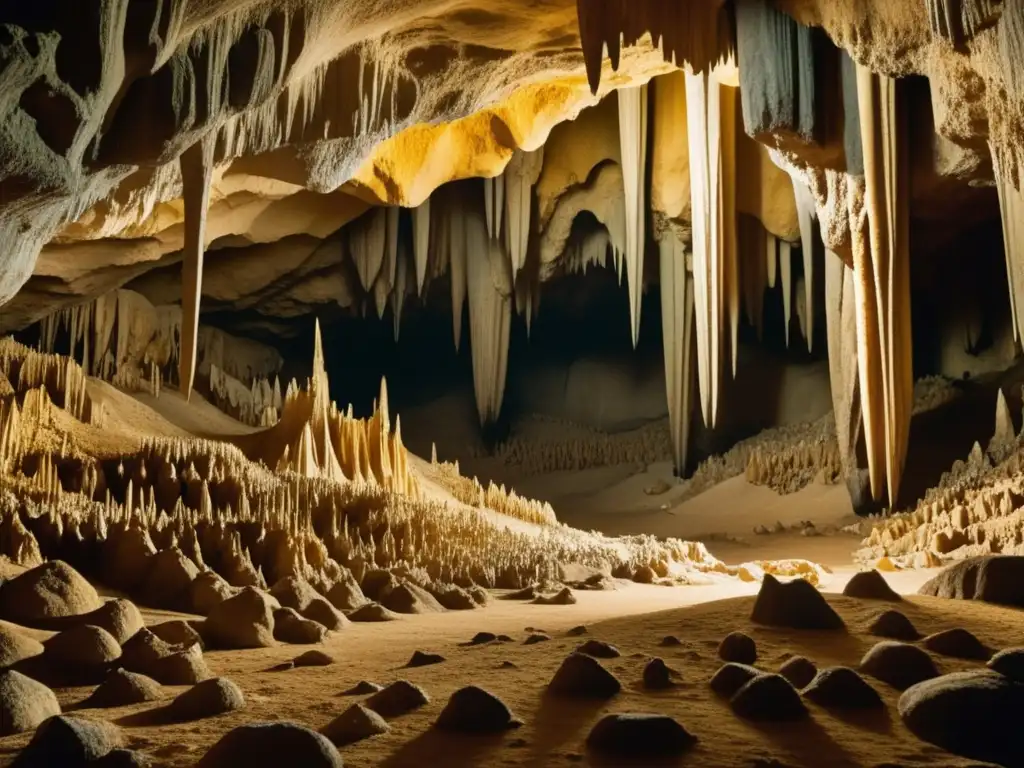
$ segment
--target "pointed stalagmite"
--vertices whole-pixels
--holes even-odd
[[[647,141],[647,85],[618,90],[619,131],[625,203],[626,246],[625,253],[625,267],[630,303],[630,317],[633,346],[638,344],[642,294],[645,238],[646,186],[645,182]]]
[[[1002,446],[1013,445],[1016,440],[1016,436],[1010,412],[1002,388],[1000,388],[997,395],[995,415],[995,422],[993,435],[991,445],[996,446]]]
[[[814,320],[813,288],[814,282],[814,230],[813,223],[816,216],[816,208],[813,196],[809,188],[801,181],[794,177],[793,184],[796,201],[801,240],[801,246],[804,275],[804,301],[805,335],[808,351],[813,352]]]
[[[858,305],[865,316],[858,323],[861,370],[861,396],[867,441],[869,437],[868,422],[872,427],[871,441],[882,442],[868,449],[873,494],[880,499],[882,477],[886,480],[890,506],[896,503],[907,447],[913,398],[912,343],[910,328],[909,205],[905,126],[896,81],[857,65],[857,83],[865,171],[864,196],[870,239],[867,262],[855,255],[858,291]],[[884,467],[873,466],[883,445]],[[878,359],[876,376],[867,360],[872,357]]]
[[[185,150],[180,158],[185,216],[185,234],[182,263],[182,307],[181,352],[179,362],[179,379],[181,392],[188,399],[191,395],[197,359],[197,346],[207,210],[209,202],[215,143],[215,135],[210,135]]]
[[[682,478],[686,470],[690,423],[693,374],[692,363],[693,355],[692,343],[694,314],[693,281],[686,268],[686,255],[682,244],[674,232],[666,228],[659,241],[660,259],[660,282],[666,391],[676,473]]]
[[[429,254],[431,215],[431,201],[428,197],[422,204],[412,210],[415,266],[417,294],[422,296],[426,277]]]

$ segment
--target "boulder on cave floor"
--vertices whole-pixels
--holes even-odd
[[[105,756],[90,764],[90,768],[152,768],[153,764],[151,760],[141,752],[127,749],[118,748],[110,751]]]
[[[543,595],[538,595],[531,603],[538,605],[547,605],[551,606],[560,605],[572,605],[577,603],[577,599],[569,587],[564,587],[563,589],[549,596]]]
[[[60,632],[44,643],[45,650],[43,660],[61,670],[87,676],[98,670],[104,670],[121,656],[122,650],[113,636],[105,630],[91,625],[82,624]]]
[[[755,641],[743,632],[732,632],[721,641],[718,647],[718,655],[723,661],[751,665],[757,660],[757,649]]]
[[[991,555],[971,558],[950,565],[923,585],[917,594],[949,599],[974,600],[1024,608],[1024,556]]]
[[[491,693],[477,686],[471,685],[454,692],[435,723],[435,727],[442,730],[470,733],[495,733],[518,727],[522,724],[512,713],[503,701]]]
[[[878,616],[867,629],[869,634],[890,639],[908,642],[912,642],[920,639],[921,635],[910,620],[901,612],[894,610],[887,610]]]
[[[497,634],[490,632],[482,631],[477,633],[468,641],[461,645],[473,647],[474,646],[483,645],[495,642],[497,639]]]
[[[475,610],[481,606],[470,591],[453,584],[435,584],[430,587],[430,592],[445,609],[454,611],[465,610]]]
[[[861,661],[859,667],[860,671],[890,685],[899,690],[903,690],[923,681],[940,676],[940,672],[931,656],[924,650],[916,646],[895,641],[883,641],[870,648]]]
[[[47,719],[39,725],[29,743],[13,763],[12,768],[79,768],[93,764],[124,743],[124,736],[116,726],[108,722],[66,715],[56,715]]]
[[[340,579],[326,592],[326,598],[330,604],[340,611],[347,613],[361,608],[369,602],[349,569],[344,568]]]
[[[364,605],[360,608],[347,615],[352,622],[368,622],[372,623],[393,621],[402,619],[400,615],[375,602],[371,602]]]
[[[804,697],[825,708],[844,709],[879,709],[884,707],[884,703],[876,690],[859,674],[855,670],[845,667],[829,667],[819,671],[812,681],[803,690]]]
[[[523,645],[532,645],[544,642],[550,641],[551,637],[548,634],[534,633],[528,636],[524,641]]]
[[[390,727],[384,718],[378,713],[360,704],[356,703],[321,729],[321,733],[325,736],[337,747],[343,747],[374,736],[389,732]]]
[[[587,747],[593,751],[617,758],[636,759],[650,759],[675,757],[684,753],[696,744],[697,738],[676,720],[664,714],[619,713],[606,715],[594,726],[587,738]]]
[[[843,590],[843,595],[854,598],[863,599],[895,601],[902,601],[902,597],[893,590],[880,572],[875,569],[856,573],[851,578]]]
[[[217,677],[200,682],[178,696],[168,705],[168,714],[174,719],[180,721],[198,720],[245,708],[245,697],[237,685],[227,678]]]
[[[593,656],[577,652],[567,656],[549,683],[547,690],[554,695],[577,698],[600,699],[610,698],[620,692],[622,683]]]
[[[155,680],[144,675],[117,668],[108,674],[105,679],[82,704],[82,708],[111,708],[158,700],[164,697],[162,686]]]
[[[31,569],[0,585],[0,618],[18,624],[29,626],[44,624],[50,620],[90,613],[102,607],[102,602],[95,588],[80,574],[68,564],[59,560],[51,560]]]
[[[828,603],[824,597],[810,582],[798,578],[788,582],[781,582],[770,574],[765,574],[752,611],[751,620],[758,624],[802,630],[840,630],[845,628],[843,620]]]
[[[197,575],[190,585],[190,597],[192,610],[199,615],[207,616],[213,607],[241,592],[241,588],[232,586],[222,577],[212,570],[206,570]]]
[[[1024,685],[988,669],[949,674],[924,681],[908,688],[899,698],[898,711],[905,725],[919,738],[956,754],[973,759],[1009,766],[1024,765],[1024,741],[1020,735],[1020,718],[1024,708]]]
[[[279,601],[282,608],[295,610],[302,618],[316,622],[331,631],[341,630],[350,623],[343,613],[315,590],[308,582],[295,576],[281,578],[271,589],[270,594]]]
[[[376,712],[384,718],[389,719],[400,716],[419,708],[429,703],[429,697],[422,688],[406,680],[398,680],[379,691],[363,702],[364,706]]]
[[[954,628],[935,633],[926,637],[921,641],[923,646],[934,653],[955,658],[980,661],[988,661],[993,653],[974,634],[963,628]]]
[[[9,668],[22,661],[42,655],[44,651],[44,645],[24,632],[16,625],[0,620],[0,669]]]
[[[236,649],[271,647],[275,644],[273,631],[274,627],[273,604],[266,594],[252,587],[245,587],[236,595],[213,606],[203,624],[204,639],[211,648]]]
[[[392,589],[386,590],[379,602],[388,609],[396,613],[413,615],[445,612],[444,608],[433,595],[426,590],[408,581],[403,581]]]
[[[807,710],[799,694],[787,680],[778,674],[764,673],[754,677],[742,686],[730,699],[730,705],[735,713],[746,719],[764,721],[785,721],[799,719],[807,715]]]
[[[602,641],[592,639],[585,642],[576,648],[576,653],[583,654],[597,658],[606,659],[621,657],[620,651],[614,646]]]
[[[536,585],[531,585],[521,589],[502,595],[500,599],[512,601],[532,601],[538,598],[541,594]]]
[[[103,605],[90,613],[46,621],[48,628],[59,631],[83,624],[89,624],[105,630],[121,645],[145,625],[142,615],[134,602],[121,598],[105,601]]]
[[[1016,682],[1024,683],[1024,648],[1012,648],[1002,650],[994,655],[987,663],[988,668]]]
[[[421,650],[415,650],[405,667],[414,668],[433,665],[442,663],[446,661],[445,657],[439,654],[420,651]]]
[[[119,662],[125,669],[151,677],[164,685],[192,685],[212,677],[199,644],[188,646],[173,645],[159,638],[147,628],[141,628],[122,648],[122,654]]]
[[[295,668],[307,667],[320,667],[329,666],[335,663],[335,658],[323,651],[318,649],[314,649],[305,652],[296,657],[292,661]]]
[[[8,670],[0,672],[0,737],[35,729],[47,718],[61,714],[61,708],[53,691],[46,686],[16,671]]]
[[[807,658],[800,656],[794,656],[783,663],[779,668],[778,673],[788,680],[796,689],[803,689],[813,680],[818,673],[818,670],[815,664]]]
[[[274,639],[280,642],[292,644],[318,644],[323,642],[328,634],[327,628],[316,622],[305,618],[292,608],[285,607],[277,609],[273,612],[274,630]]]
[[[678,673],[667,665],[663,659],[655,657],[648,662],[645,666],[642,675],[642,681],[645,688],[651,690],[662,690],[674,687],[676,684],[674,678],[678,677]]]
[[[281,768],[286,765],[306,768],[343,768],[343,761],[341,755],[327,737],[301,725],[285,722],[245,724],[228,732],[196,763],[196,768]]]
[[[340,695],[344,696],[355,696],[373,694],[380,691],[384,688],[378,684],[365,680],[361,681],[351,688],[345,691]]]
[[[191,587],[192,582],[200,573],[199,568],[175,546],[159,551],[150,557],[147,572],[141,586],[141,595],[143,604],[170,610],[186,611],[190,609],[192,604]]]
[[[192,624],[185,620],[170,620],[151,625],[148,628],[152,633],[169,644],[187,647],[197,643],[203,649],[203,643],[201,635]]]
[[[710,680],[709,685],[714,692],[721,696],[731,698],[741,688],[752,679],[763,673],[753,666],[730,662],[719,668]]]

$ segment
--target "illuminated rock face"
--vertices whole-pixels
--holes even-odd
[[[206,384],[201,313],[259,308],[262,329],[283,336],[290,320],[331,308],[382,316],[390,309],[397,338],[406,304],[438,288],[450,293],[454,345],[461,345],[466,304],[478,416],[486,424],[502,414],[511,328],[518,314],[530,329],[550,278],[610,262],[628,291],[631,338],[637,344],[644,295],[660,284],[667,392],[676,464],[684,466],[691,400],[709,428],[718,422],[722,379],[737,372],[743,318],[762,332],[765,289],[781,290],[785,340],[798,333],[808,352],[827,335],[842,456],[849,463],[862,433],[873,496],[896,499],[907,449],[911,405],[910,222],[941,202],[946,232],[993,206],[983,187],[995,185],[1002,220],[1014,337],[1019,336],[1024,277],[1020,159],[1024,154],[1024,6],[987,0],[902,0],[890,3],[808,0],[664,3],[659,0],[554,0],[539,13],[518,0],[458,4],[420,0],[385,18],[372,0],[279,2],[161,0],[138,7],[124,0],[47,19],[45,9],[16,9],[0,47],[0,129],[6,151],[0,159],[0,333],[13,331],[80,305],[70,329],[93,346],[82,362],[109,377],[127,355],[120,322],[113,342],[113,312],[151,322],[129,306],[127,285],[158,309],[181,303],[173,327],[177,385],[188,396],[198,378]],[[268,370],[248,399],[229,379],[240,378],[216,362],[217,400],[257,424],[278,411]],[[123,374],[160,385],[144,364]],[[816,296],[847,297],[853,301],[821,307]],[[600,225],[582,229],[577,222],[590,213]]]

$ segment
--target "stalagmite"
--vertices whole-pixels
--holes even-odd
[[[417,294],[422,296],[425,282],[429,255],[431,216],[431,201],[428,197],[422,204],[412,210],[415,266]]]
[[[628,285],[632,339],[634,348],[638,344],[643,282],[644,250],[646,241],[645,214],[647,206],[646,195],[647,113],[648,94],[646,84],[638,87],[623,88],[618,91],[619,132],[624,190],[626,239],[625,258],[625,268]]]
[[[660,262],[660,281],[666,390],[676,474],[681,478],[686,471],[689,441],[693,372],[692,365],[693,353],[692,344],[694,309],[693,278],[687,273],[686,256],[682,243],[670,229],[666,229],[659,240]]]
[[[801,240],[801,247],[804,275],[804,315],[806,328],[804,333],[809,353],[813,351],[814,321],[814,220],[816,216],[816,206],[810,190],[803,181],[793,178],[793,185],[796,201]]]
[[[868,451],[874,497],[880,499],[882,478],[886,480],[890,505],[896,504],[906,454],[913,397],[909,259],[909,202],[905,124],[895,82],[858,64],[857,81],[865,173],[865,200],[870,240],[867,262],[854,251],[859,306],[863,315],[858,322],[861,375],[861,396],[867,442],[875,442]],[[884,467],[876,466],[879,452],[884,445]],[[874,366],[868,358],[877,358],[877,375]]]
[[[467,279],[470,320],[470,336],[474,378],[474,388],[478,412],[482,425],[496,421],[500,413],[504,393],[511,319],[511,295],[512,289],[509,265],[502,241],[490,239],[485,220],[479,211],[469,207],[464,213],[467,260]]]
[[[181,392],[188,399],[191,394],[196,367],[197,345],[207,211],[209,206],[210,191],[215,143],[215,135],[211,134],[185,150],[180,157],[185,217],[185,235],[182,264],[182,304],[181,353],[179,361],[179,381]]]
[[[792,260],[791,245],[788,241],[779,240],[779,262],[781,277],[782,294],[784,311],[784,322],[785,342],[787,347],[789,346],[792,311],[792,297],[793,293],[792,278]]]
[[[543,167],[544,150],[543,146],[531,152],[516,149],[504,172],[506,227],[509,254],[514,279],[525,265],[527,256],[531,223],[532,189],[537,182]]]
[[[997,394],[994,429],[993,435],[988,449],[990,453],[996,448],[1003,448],[1016,444],[1016,437],[1013,422],[1002,388],[1000,388]]]

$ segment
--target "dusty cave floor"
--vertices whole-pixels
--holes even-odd
[[[758,667],[774,672],[790,655],[804,655],[820,665],[855,665],[877,639],[865,634],[868,623],[893,604],[828,594],[828,600],[846,621],[849,632],[811,632],[761,627],[748,620],[756,585],[737,583],[681,588],[633,585],[614,592],[580,593],[574,606],[537,606],[498,600],[477,611],[404,617],[401,621],[375,625],[354,625],[330,636],[322,647],[337,660],[329,667],[267,671],[305,649],[291,645],[259,650],[205,653],[211,670],[238,683],[248,702],[243,711],[182,724],[154,725],[145,713],[159,704],[81,711],[82,716],[109,719],[125,728],[130,748],[141,750],[159,766],[190,766],[225,732],[243,723],[282,719],[320,728],[358,699],[340,695],[362,679],[382,683],[405,678],[423,687],[432,698],[429,706],[391,721],[392,731],[341,749],[346,766],[484,766],[611,765],[592,759],[583,746],[587,733],[602,715],[613,712],[655,712],[673,715],[700,739],[695,749],[673,765],[714,766],[767,766],[970,765],[910,734],[896,715],[897,690],[872,680],[886,703],[886,713],[874,719],[847,719],[810,704],[812,716],[801,723],[760,725],[739,719],[707,686],[720,663],[715,649],[723,636],[734,629],[746,632],[758,642]],[[982,604],[913,596],[898,606],[924,634],[965,626],[994,649],[1018,644],[1024,625],[1024,612]],[[582,703],[547,700],[542,692],[563,659],[588,637],[618,646],[623,656],[603,662],[623,682],[623,692],[606,702]],[[472,682],[500,696],[525,725],[493,739],[439,734],[430,728],[451,692]],[[681,686],[658,694],[643,689],[640,679],[644,663],[658,655],[681,674]],[[415,649],[439,653],[447,659],[442,664],[412,669],[403,668]],[[0,739],[0,764],[9,765],[31,734]],[[464,645],[478,630],[510,635],[515,642],[471,647]],[[61,705],[67,712],[88,695],[89,687],[58,690]],[[912,592],[930,573],[920,571],[891,582],[902,592]],[[937,657],[942,673],[977,667],[976,663]],[[523,646],[528,627],[547,630],[552,640]],[[682,644],[673,648],[658,647],[664,635],[677,635]],[[179,614],[146,611],[147,624]],[[583,623],[588,629],[585,637],[569,637],[566,632]],[[841,590],[846,579],[838,574],[826,591]]]

